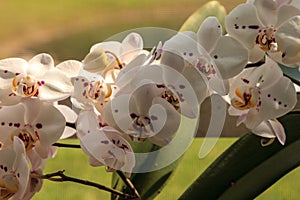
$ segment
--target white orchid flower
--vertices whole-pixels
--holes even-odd
[[[0,60],[0,105],[13,105],[19,103],[22,98],[37,98],[43,101],[49,101],[53,102],[67,98],[73,90],[73,86],[71,82],[71,77],[76,76],[82,63],[73,60],[65,61],[54,67],[54,62],[51,56],[47,54],[38,54],[27,62],[27,61],[20,58],[9,58]]]
[[[114,95],[118,89],[119,88],[115,85],[106,83],[106,82],[103,78],[103,77],[98,74],[88,72],[84,70],[81,70],[78,77],[74,78],[73,83],[74,81],[74,91],[71,97],[72,104],[77,108],[87,110],[92,109],[95,107],[98,111],[98,112],[102,113],[103,109],[103,107]]]
[[[230,88],[229,96],[231,100],[231,105],[228,110],[230,115],[239,116],[236,124],[244,123],[249,130],[253,130],[263,123],[270,123],[266,120],[271,120],[282,116],[291,110],[295,106],[297,101],[296,96],[296,92],[292,82],[288,78],[284,77],[281,70],[273,60],[267,58],[267,62],[261,66],[256,68],[250,68],[246,69],[240,74],[233,79]],[[283,143],[284,139],[279,139]]]
[[[144,141],[147,139],[151,142],[160,146],[165,146],[171,141],[173,136],[176,132],[180,123],[180,115],[176,109],[180,105],[177,98],[173,98],[171,90],[167,94],[166,87],[153,83],[148,82],[131,91],[132,93],[125,92],[120,89],[120,94],[118,94],[108,103],[104,107],[104,111],[103,116],[105,121],[114,128],[130,136],[135,141]]]
[[[31,150],[33,148],[42,158],[46,158],[52,155],[51,145],[57,141],[61,136],[64,130],[66,122],[64,117],[59,110],[56,109],[52,104],[40,102],[38,99],[28,99],[21,101],[24,103],[11,106],[6,106],[0,109],[0,140],[3,144],[3,148],[12,145],[12,139],[15,135],[22,140],[27,151]]]
[[[187,31],[179,33],[166,42],[163,47],[162,62],[164,64],[174,68],[179,71],[188,78],[193,79],[192,84],[195,91],[199,94],[199,91],[202,95],[204,90],[198,91],[198,89],[201,84],[199,84],[203,76],[207,77],[210,88],[223,95],[227,93],[227,89],[225,80],[238,74],[246,66],[248,59],[248,51],[235,39],[228,36],[222,36],[222,27],[218,20],[214,17],[208,17],[201,25],[197,33]]]
[[[89,157],[90,164],[93,166],[101,166],[103,165],[107,167],[108,171],[120,170],[124,170],[129,177],[135,164],[135,157],[132,149],[130,144],[123,138],[119,132],[111,127],[106,126],[103,128],[101,128],[101,122],[99,122],[97,114],[91,110],[85,110],[80,113],[78,118],[77,125],[77,135],[80,140],[81,148]]]
[[[229,34],[242,42],[249,50],[249,60],[252,62],[256,62],[264,58],[265,52],[274,60],[288,66],[299,66],[300,60],[300,7],[294,3],[296,1],[286,0],[254,0],[244,4],[242,4],[233,9],[226,18],[225,25],[226,23],[226,29]]]
[[[8,148],[3,148],[5,149],[0,150],[0,199],[7,200],[12,197],[14,199],[18,200],[23,199],[27,186],[29,178],[29,165],[26,159],[26,155],[24,145],[22,141],[18,137],[14,136],[13,139],[13,145]]]

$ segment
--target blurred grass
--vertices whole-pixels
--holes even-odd
[[[183,192],[220,154],[236,140],[235,138],[220,138],[211,152],[205,158],[201,159],[198,158],[198,153],[204,138],[196,138],[185,153],[178,167],[175,171],[175,174],[171,177],[166,186],[155,200],[170,200],[177,199]],[[57,156],[53,159],[49,160],[44,173],[49,173],[60,170],[65,169],[67,175],[83,179],[91,180],[109,187],[112,180],[110,180],[112,174],[105,172],[104,167],[89,167],[87,157],[80,149],[59,149]],[[34,196],[33,200],[50,200],[69,199],[92,200],[101,199],[105,200],[110,198],[110,194],[104,191],[100,191],[94,188],[73,183],[58,183],[45,180],[42,190]],[[300,169],[298,168],[284,177],[257,198],[257,200],[294,200],[298,199],[300,195],[300,182],[298,181],[300,177]],[[69,140],[63,142],[76,143],[76,140]]]
[[[177,30],[191,13],[208,1],[204,0],[187,0],[183,2],[182,0],[147,0],[143,1],[133,0],[120,1],[98,0],[88,0],[84,1],[80,0],[54,0],[50,2],[45,1],[33,0],[24,1],[20,0],[5,1],[0,1],[0,58],[15,56],[31,58],[29,57],[33,55],[42,52],[47,52],[54,56],[59,61],[67,59],[82,59],[87,53],[92,44],[102,41],[112,35],[132,28],[149,26],[162,27]],[[227,10],[231,10],[235,6],[244,0],[221,0]]]

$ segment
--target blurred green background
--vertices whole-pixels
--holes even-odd
[[[207,1],[201,0],[148,0],[144,1],[136,0],[118,0],[114,1],[106,0],[54,0],[50,1],[32,0],[23,1],[19,0],[0,0],[0,58],[13,57],[22,57],[28,59],[34,55],[43,52],[50,53],[57,62],[69,59],[82,60],[93,44],[100,42],[112,35],[130,29],[141,27],[160,27],[178,30],[183,23],[190,15]],[[197,155],[203,139],[196,139],[184,157],[175,174],[170,180],[167,186],[158,197],[159,200],[168,199],[177,199],[180,195],[212,161],[237,139],[233,138],[221,138],[212,152],[204,159],[199,159]],[[53,172],[58,170],[65,169],[67,175],[95,181],[110,187],[110,174],[105,172],[104,168],[93,168],[87,165],[87,158],[80,150],[60,149],[55,159],[49,160],[45,172]],[[72,183],[55,183],[46,180],[42,190],[33,199],[37,200],[76,199],[92,200],[97,199],[109,199],[109,193],[103,192],[93,188]],[[298,168],[286,176],[256,199],[288,199],[298,199],[300,195],[300,172]],[[228,12],[244,0],[220,0]]]

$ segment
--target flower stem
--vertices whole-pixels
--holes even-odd
[[[139,193],[134,186],[130,179],[126,177],[122,171],[116,170],[118,171],[116,171],[119,176],[129,189],[130,190],[132,194],[134,194],[137,199],[141,200],[140,194]]]
[[[81,148],[79,144],[71,144],[59,143],[55,143],[51,145],[53,146],[60,147],[71,148],[75,148],[80,149]]]
[[[117,190],[107,187],[97,183],[86,180],[79,179],[68,176],[64,174],[65,170],[61,170],[56,172],[43,175],[35,176],[37,178],[41,179],[45,179],[56,182],[67,182],[65,181],[72,182],[79,183],[79,184],[91,186],[100,189],[98,190],[103,190],[128,199],[133,199],[137,198],[131,195],[127,194],[126,194]],[[55,178],[58,177],[60,178]]]

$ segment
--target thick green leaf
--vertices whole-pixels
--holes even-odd
[[[210,16],[214,16],[218,18],[223,27],[223,32],[225,33],[224,23],[225,21],[226,11],[224,7],[217,1],[211,1],[207,3],[194,12],[184,23],[181,27],[179,31],[190,31],[197,32],[201,24],[206,18]]]
[[[279,63],[278,64],[279,66],[282,70],[285,76],[286,76],[292,80],[290,81],[292,81],[298,85],[299,87],[300,85],[300,72],[298,68],[299,67],[293,67],[295,68],[289,67],[288,67]]]
[[[228,189],[235,185],[237,181],[247,174],[249,172],[254,169],[277,153],[285,149],[292,148],[293,143],[300,139],[300,127],[296,122],[300,121],[300,113],[291,113],[280,118],[279,120],[285,128],[287,136],[286,144],[283,146],[277,141],[268,146],[264,147],[261,146],[261,139],[262,138],[250,133],[243,136],[221,155],[213,164],[209,166],[207,170],[197,178],[195,182],[188,188],[180,198],[181,199],[199,199],[199,197],[205,197],[205,199],[216,199]],[[287,166],[286,170],[290,170],[291,168]],[[282,172],[278,175],[281,176]],[[282,162],[286,162],[283,159]]]
[[[285,74],[299,81],[300,81],[300,73],[298,69],[298,67],[288,67],[283,65],[279,63],[278,65],[279,65],[283,72]]]
[[[249,172],[236,182],[233,187],[231,187],[225,191],[219,199],[219,200],[236,199],[253,199],[269,187],[286,174],[300,165],[300,155],[299,157],[300,149],[300,140],[298,139],[297,141],[289,145],[285,148],[281,150],[273,156]]]

